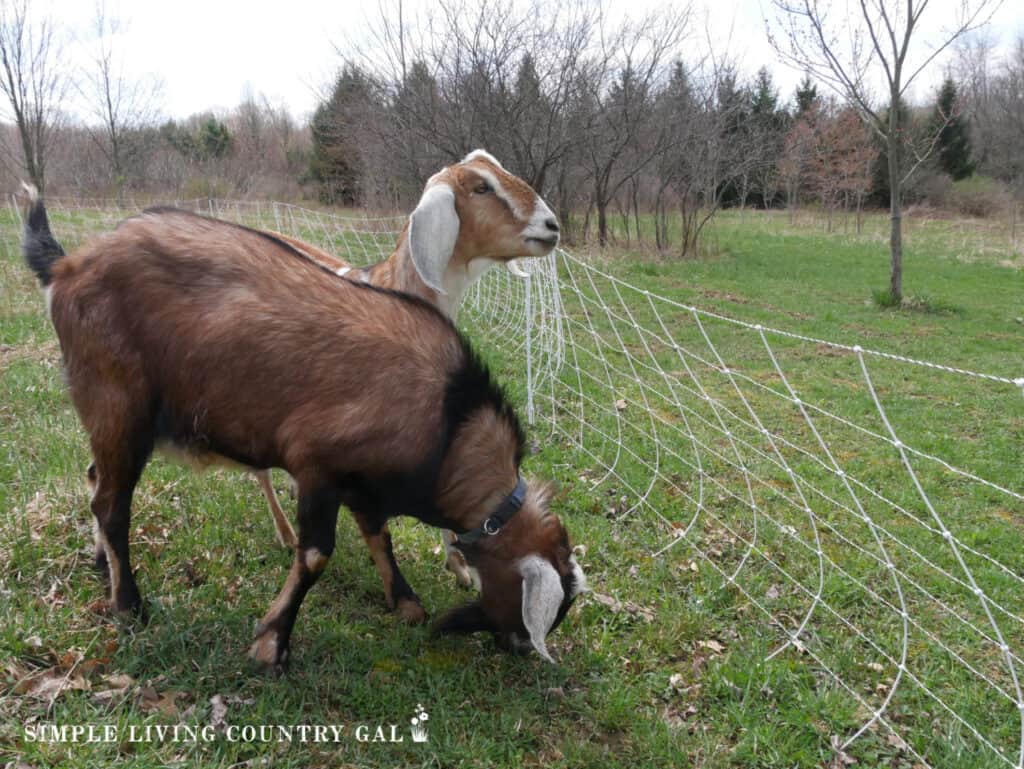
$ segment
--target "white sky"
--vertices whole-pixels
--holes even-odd
[[[328,82],[339,61],[333,43],[358,35],[367,14],[377,13],[377,0],[354,2],[347,0],[289,0],[274,2],[223,0],[122,0],[108,0],[108,12],[128,21],[128,31],[120,38],[128,75],[157,74],[164,80],[164,116],[183,117],[205,109],[224,110],[238,104],[247,89],[266,96],[275,104],[285,103],[298,118],[308,115],[315,107],[317,90]],[[771,10],[769,0],[695,0],[700,26],[706,19],[712,35],[718,42],[729,40],[743,70],[749,75],[764,63],[771,69],[786,101],[801,76],[778,61],[766,38],[763,18]],[[86,0],[36,0],[77,36],[67,55],[79,66],[84,66],[94,4]],[[1024,1],[1005,0],[996,12],[990,31],[1004,50],[1024,28]],[[957,0],[933,0],[927,16],[938,24],[950,21]],[[655,0],[609,0],[612,12],[634,12],[659,5]],[[930,88],[941,73],[941,63],[922,83],[922,88]],[[430,0],[406,0],[407,8],[425,7]]]

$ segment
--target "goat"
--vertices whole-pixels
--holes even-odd
[[[492,155],[479,149],[431,177],[392,254],[385,260],[366,268],[356,268],[314,246],[278,232],[269,233],[290,244],[308,258],[348,278],[420,296],[454,319],[464,292],[491,266],[504,261],[512,271],[514,258],[547,255],[559,241],[559,224],[547,205],[527,183],[506,171]],[[276,499],[268,470],[255,473],[274,517],[276,536],[284,547],[295,548],[295,533]],[[447,566],[462,587],[471,585],[471,575],[450,531],[443,531]],[[102,549],[97,546],[97,558],[102,561]]]
[[[524,439],[516,414],[469,345],[445,315],[423,299],[330,275],[282,240],[266,233],[172,209],[150,209],[67,255],[51,234],[45,207],[31,189],[23,242],[25,259],[44,287],[49,313],[59,339],[71,399],[89,437],[95,465],[92,509],[109,568],[111,604],[117,612],[139,612],[143,606],[128,554],[132,493],[154,448],[166,448],[204,464],[224,462],[254,469],[284,468],[298,483],[298,542],[286,583],[258,626],[249,655],[261,668],[280,672],[288,662],[290,637],[300,604],[325,567],[334,548],[338,506],[349,507],[370,550],[389,604],[403,616],[422,617],[422,604],[397,567],[386,523],[401,514],[459,533],[457,545],[480,581],[480,598],[445,614],[434,626],[435,633],[492,632],[501,646],[534,650],[551,662],[545,640],[586,585],[563,525],[549,510],[546,489],[519,476]]]

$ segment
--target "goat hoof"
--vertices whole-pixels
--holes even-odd
[[[449,571],[454,574],[458,586],[462,588],[470,588],[473,583],[468,567],[462,555],[456,552],[449,551],[445,564],[445,568]]]
[[[401,621],[408,624],[421,624],[427,621],[428,615],[420,604],[416,601],[409,599],[405,599],[398,602],[395,612]]]
[[[293,552],[297,548],[298,544],[297,538],[294,533],[290,532],[286,533],[279,533],[278,540],[280,545],[287,550]]]
[[[255,675],[267,678],[282,678],[287,672],[287,666],[286,662],[272,663],[267,663],[250,657],[249,662],[250,668]]]
[[[277,633],[273,630],[266,630],[258,634],[248,653],[252,665],[258,673],[270,676],[280,676],[287,670],[288,648],[281,649]]]
[[[473,581],[468,569],[464,566],[458,565],[453,566],[450,563],[446,565],[449,571],[451,571],[455,577],[457,586],[464,589],[468,589],[472,587]]]
[[[140,599],[135,603],[124,606],[120,606],[113,602],[109,604],[112,613],[124,622],[134,624],[144,625],[148,624],[150,617],[147,609]]]

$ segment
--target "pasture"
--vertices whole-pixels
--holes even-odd
[[[221,470],[197,476],[159,458],[152,460],[134,497],[133,555],[151,620],[144,626],[123,624],[105,612],[103,584],[90,568],[92,533],[84,471],[90,459],[86,441],[62,386],[59,351],[39,291],[17,248],[17,218],[10,209],[0,212],[0,602],[0,760],[39,766],[153,765],[532,767],[1020,767],[1023,665],[1024,389],[1024,302],[1022,258],[1005,233],[974,221],[908,221],[905,263],[906,310],[879,309],[871,297],[887,278],[882,216],[869,216],[863,235],[824,231],[819,219],[727,212],[708,233],[715,253],[687,262],[627,246],[560,256],[529,280],[493,274],[467,300],[460,321],[531,423],[526,471],[556,484],[555,510],[568,525],[594,592],[581,598],[549,644],[561,664],[501,654],[488,637],[437,640],[391,617],[356,526],[342,513],[335,557],[299,613],[287,678],[252,677],[244,659],[254,624],[283,582],[291,558],[274,540],[270,516],[253,478]],[[325,214],[265,204],[218,209],[223,216],[289,232],[363,264],[388,249],[401,220],[366,219],[346,230]],[[396,521],[396,556],[432,616],[467,598],[443,567],[436,530]],[[227,739],[225,726],[344,724],[341,741]],[[118,218],[106,208],[52,207],[54,234],[67,246]],[[27,729],[43,723],[117,725],[118,740],[67,745],[29,740]],[[130,739],[150,725],[211,726],[215,739]],[[986,378],[856,352],[853,345],[990,375]],[[426,743],[412,743],[407,726],[420,704],[430,713]],[[375,728],[394,724],[403,741],[373,741]],[[796,409],[787,382],[810,409]],[[908,473],[901,446],[915,449]]]

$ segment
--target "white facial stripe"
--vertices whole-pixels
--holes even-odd
[[[497,196],[509,205],[510,208],[518,219],[525,220],[528,218],[517,203],[509,196],[496,177],[490,170],[480,167],[473,169],[489,183]]]
[[[463,158],[462,163],[468,163],[476,159],[483,159],[488,161],[500,169],[505,170],[501,164],[488,151],[481,149],[475,149]]]
[[[337,270],[336,273],[339,276],[344,276],[353,269],[350,267],[342,267]]]

